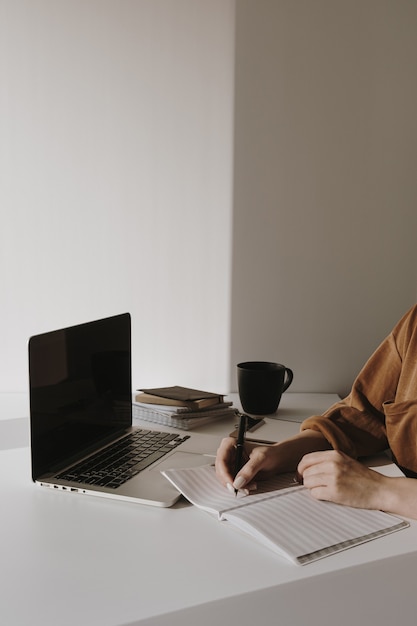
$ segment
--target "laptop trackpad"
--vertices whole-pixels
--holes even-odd
[[[161,459],[161,461],[154,464],[150,469],[151,471],[155,470],[160,471],[175,468],[184,468],[200,466],[214,463],[215,456],[205,455],[199,453],[183,452],[178,451],[171,454],[166,458]]]

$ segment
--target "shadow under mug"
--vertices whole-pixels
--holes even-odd
[[[293,372],[290,368],[278,363],[260,361],[240,362],[237,366],[238,389],[240,399],[244,412],[254,415],[266,415],[275,413],[279,405],[283,391],[284,393],[293,381]]]

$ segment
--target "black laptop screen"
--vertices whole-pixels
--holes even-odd
[[[29,340],[29,360],[32,472],[33,479],[63,467],[74,459],[131,425],[131,329],[130,314],[121,315],[35,336]]]

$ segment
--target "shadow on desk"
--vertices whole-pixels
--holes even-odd
[[[279,624],[283,626],[331,626],[352,626],[352,624],[387,626],[397,623],[407,626],[412,626],[415,622],[415,612],[417,608],[415,589],[415,572],[417,560],[417,553],[382,559],[376,562],[350,567],[340,571],[317,575],[304,580],[298,580],[274,587],[223,599],[140,621],[140,626],[182,626],[190,624],[205,626],[228,623],[243,626],[251,626],[255,623],[264,625],[269,624]],[[128,626],[139,626],[139,622],[133,622]],[[351,598],[361,599],[352,603]]]
[[[268,418],[286,421],[292,421],[300,423],[309,417],[311,412],[305,410],[305,415],[300,414],[300,410],[287,408],[280,410],[279,408],[276,414],[268,415]]]

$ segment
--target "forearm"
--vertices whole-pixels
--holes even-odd
[[[273,445],[277,450],[277,472],[286,472],[295,471],[300,461],[304,455],[311,452],[320,451],[331,449],[331,445],[325,438],[321,432],[308,429],[299,433],[293,437],[277,443]]]

